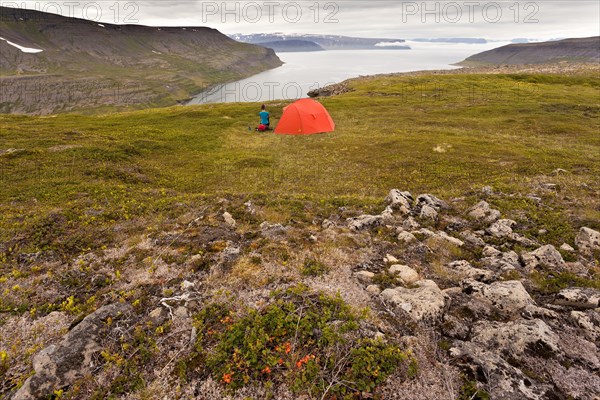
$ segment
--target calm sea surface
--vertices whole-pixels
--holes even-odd
[[[221,85],[197,95],[189,104],[197,104],[227,102],[256,102],[282,99],[287,100],[305,97],[309,90],[363,75],[424,70],[451,69],[458,68],[450,64],[459,62],[476,53],[498,47],[507,44],[499,42],[484,44],[456,44],[407,42],[413,48],[409,50],[347,50],[289,53],[279,53],[278,55],[285,65],[239,81]]]

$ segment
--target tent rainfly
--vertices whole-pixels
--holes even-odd
[[[274,132],[276,134],[299,135],[307,135],[320,133],[331,132],[335,130],[335,124],[328,112],[323,105],[316,101],[311,99],[301,99],[284,108],[282,116]]]

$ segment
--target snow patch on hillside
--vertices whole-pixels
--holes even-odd
[[[38,53],[44,51],[40,49],[30,48],[23,46],[17,44],[7,40],[7,39],[0,37],[0,40],[5,41],[10,45],[17,48],[23,52],[26,53]]]

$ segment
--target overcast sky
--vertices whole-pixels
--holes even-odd
[[[263,0],[253,1],[148,0],[142,1],[76,1],[72,0],[56,1],[0,1],[0,5],[35,9],[70,16],[82,17],[107,23],[134,23],[156,26],[209,26],[228,34],[239,33],[271,33],[275,32],[294,33],[336,34],[365,37],[404,38],[473,37],[500,40],[527,38],[544,40],[556,38],[595,36],[600,35],[600,1],[515,1],[386,1],[382,0],[304,1]]]

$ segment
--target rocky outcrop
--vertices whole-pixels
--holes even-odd
[[[382,298],[394,305],[399,309],[405,311],[416,320],[428,324],[435,324],[441,320],[446,303],[447,296],[439,289],[436,283],[430,280],[422,280],[414,283],[419,287],[410,289],[402,287],[398,287],[394,289],[386,289],[381,294]]]
[[[414,200],[410,192],[405,191],[403,192],[397,189],[392,189],[386,198],[386,202],[392,209],[397,210],[404,214],[408,214],[413,204]]]
[[[506,272],[518,269],[520,268],[519,256],[516,252],[512,251],[501,252],[491,247],[487,247],[484,251],[484,255],[488,255],[481,259],[480,263],[488,269],[492,270],[496,272]]]
[[[513,232],[512,228],[516,225],[515,221],[508,219],[502,219],[497,221],[488,228],[486,232],[493,237],[498,238],[505,238],[510,236]]]
[[[586,227],[582,227],[577,235],[575,239],[575,243],[578,247],[579,251],[585,254],[590,254],[594,251],[600,251],[600,232],[594,230]]]
[[[527,352],[534,353],[540,353],[545,359],[554,354],[559,353],[559,338],[545,322],[539,319],[533,320],[522,320],[506,323],[483,321],[476,323],[472,329],[472,341],[488,348],[498,349],[507,356],[518,359]]]
[[[477,281],[484,282],[491,282],[494,278],[494,273],[490,271],[481,269],[475,268],[466,260],[460,260],[448,264],[448,269],[457,273],[463,278],[469,278]]]
[[[552,386],[545,384],[541,384],[534,382],[520,370],[511,365],[496,353],[495,349],[486,347],[477,343],[457,341],[451,349],[450,354],[468,369],[471,369],[471,374],[490,383],[489,388],[489,393],[493,399],[510,400],[521,400],[525,399],[540,400],[547,398],[546,395],[552,394]]]
[[[482,201],[470,209],[467,213],[469,217],[475,220],[486,224],[490,224],[495,222],[500,218],[501,214],[498,210],[492,209],[486,201]]]
[[[535,303],[520,281],[511,281],[495,282],[489,285],[472,280],[466,280],[461,283],[464,292],[471,295],[475,298],[479,297],[487,299],[496,307],[505,314],[512,315],[516,314],[531,304]]]
[[[409,285],[415,284],[420,279],[418,273],[413,269],[405,265],[397,264],[393,264],[395,265],[390,266],[389,271],[390,274],[395,274],[404,284]]]
[[[223,215],[224,223],[233,229],[237,228],[236,227],[236,222],[235,220],[229,212],[224,212]]]
[[[347,219],[347,224],[351,231],[357,232],[369,229],[373,229],[383,224],[384,218],[380,215],[363,215],[356,217]]]
[[[102,349],[101,342],[110,328],[107,319],[115,320],[129,312],[132,307],[126,304],[116,303],[101,308],[86,317],[69,332],[59,344],[49,346],[36,355],[33,362],[33,366],[36,373],[25,382],[12,398],[12,400],[24,400],[46,398],[53,395],[54,391],[70,385],[80,378],[91,372],[94,364],[93,355]]]
[[[437,211],[444,209],[448,209],[449,207],[447,203],[433,195],[429,194],[423,194],[418,196],[415,202],[414,206],[417,211],[420,212],[423,206],[427,205]]]
[[[530,271],[538,267],[542,267],[543,266],[555,269],[562,269],[565,267],[565,263],[559,251],[552,245],[545,245],[532,252],[522,254],[522,259],[526,270]]]
[[[577,309],[592,309],[600,307],[600,290],[589,288],[570,288],[561,290],[558,294],[556,294],[554,302],[556,304]]]

